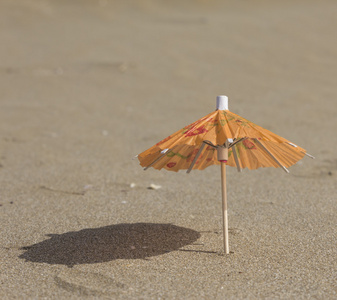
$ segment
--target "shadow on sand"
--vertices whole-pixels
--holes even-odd
[[[28,261],[35,262],[53,264],[62,264],[71,267],[78,264],[85,264],[106,262],[116,259],[144,259],[148,257],[160,255],[180,248],[194,242],[200,237],[199,233],[193,230],[169,224],[136,223],[134,224],[120,224],[96,228],[92,228],[69,232],[61,234],[47,234],[51,238],[30,246],[22,247],[21,250],[27,250],[18,257]]]

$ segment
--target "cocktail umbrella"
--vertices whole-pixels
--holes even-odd
[[[312,158],[315,158],[306,152],[306,150],[283,138],[251,122],[228,110],[228,98],[225,96],[217,96],[217,109],[213,112],[167,137],[155,145],[138,155],[141,167],[142,165],[146,171],[150,166],[159,170],[163,168],[170,171],[176,171],[186,169],[188,174],[191,170],[197,169],[202,170],[211,165],[221,165],[223,216],[224,249],[226,254],[229,254],[228,231],[227,203],[226,186],[226,165],[236,167],[240,173],[243,168],[254,169],[262,167],[269,167],[282,168],[285,172],[289,173],[287,168],[293,165],[306,155]]]

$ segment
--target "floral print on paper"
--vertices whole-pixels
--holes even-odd
[[[252,150],[255,149],[253,150],[257,149],[254,143],[247,139],[242,142],[245,148],[248,149]]]
[[[173,168],[176,164],[176,162],[171,162],[167,164],[168,169],[169,168]]]

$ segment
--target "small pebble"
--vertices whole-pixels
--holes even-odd
[[[93,185],[89,184],[87,185],[86,185],[83,187],[85,191],[86,190],[93,188]]]
[[[149,184],[151,185],[147,188],[153,190],[157,190],[161,188],[163,186],[158,185],[151,183],[153,184]]]
[[[130,186],[130,188],[132,188],[136,187],[136,184],[135,183],[131,183]]]

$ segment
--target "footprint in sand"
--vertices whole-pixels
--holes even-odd
[[[54,278],[57,285],[62,288],[68,291],[78,293],[84,296],[96,296],[109,295],[111,296],[120,292],[120,290],[124,288],[124,284],[117,282],[114,278],[105,276],[101,274],[97,273],[92,273],[79,271],[74,269],[69,269],[61,272]]]

